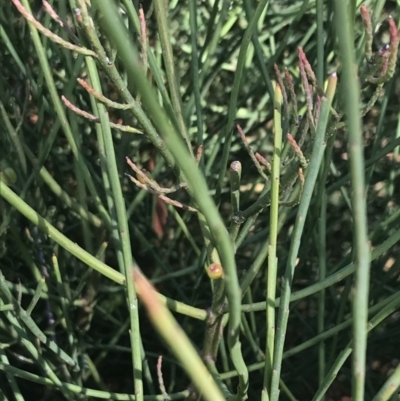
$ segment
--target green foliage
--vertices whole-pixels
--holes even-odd
[[[103,1],[35,2],[12,0],[0,4],[0,149],[0,397],[11,400],[64,399],[162,400],[167,399],[244,400],[334,400],[351,395],[353,400],[394,400],[400,383],[398,334],[399,308],[399,132],[397,51],[398,45],[398,7],[389,2],[369,2],[361,6],[341,0],[312,2],[207,0],[203,1],[154,0],[140,6],[133,0]]]

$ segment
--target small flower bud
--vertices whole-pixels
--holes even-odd
[[[223,269],[221,265],[216,263],[212,263],[206,270],[208,275],[210,279],[215,280],[221,278],[223,275]]]

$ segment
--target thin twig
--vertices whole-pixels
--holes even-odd
[[[289,123],[289,110],[288,99],[286,90],[279,68],[276,64],[274,64],[274,68],[281,91],[283,99],[284,111],[284,117],[287,122],[287,126]]]
[[[162,394],[164,398],[164,401],[170,400],[170,398],[166,390],[164,383],[162,372],[162,356],[161,354],[158,358],[157,365],[157,374],[159,387]]]
[[[97,54],[91,50],[84,47],[78,46],[71,43],[54,34],[53,32],[46,28],[35,19],[21,3],[19,0],[11,0],[22,15],[43,34],[49,38],[53,41],[68,49],[87,56],[91,56],[95,58],[98,58]]]
[[[187,183],[181,183],[174,186],[170,188],[164,188],[160,186],[157,182],[146,175],[141,169],[137,167],[135,163],[131,161],[127,156],[126,160],[129,166],[134,170],[138,177],[140,182],[148,188],[159,194],[166,194],[175,192],[183,188],[187,187]]]
[[[64,23],[62,20],[52,7],[46,0],[42,0],[42,3],[45,10],[50,16],[53,20],[54,20],[62,27],[64,27]]]
[[[123,125],[115,123],[114,123],[110,121],[109,124],[111,128],[117,129],[121,131],[130,133],[139,134],[143,134],[143,132],[131,126],[127,125]]]
[[[147,28],[146,21],[142,5],[140,5],[139,9],[140,31],[141,53],[144,73],[147,74],[148,65],[147,54]]]
[[[267,171],[271,171],[271,166],[270,164],[260,153],[256,152],[255,155],[256,159],[257,157],[258,162],[264,166],[269,170]]]
[[[306,168],[308,164],[306,160],[302,151],[295,140],[291,134],[287,134],[287,137],[288,141],[294,150],[295,153],[301,165],[304,169]]]
[[[280,206],[289,207],[293,207],[299,204],[300,202],[303,191],[304,185],[304,181],[305,181],[303,172],[302,168],[299,168],[298,172],[298,176],[300,181],[300,189],[299,194],[294,200],[290,201],[280,201],[279,204]]]
[[[388,54],[381,55],[388,58],[386,67],[381,71],[382,75],[377,78],[371,76],[367,78],[370,83],[377,84],[382,84],[386,82],[393,76],[396,66],[398,49],[399,41],[399,36],[397,28],[393,19],[390,15],[388,21],[389,22],[390,40],[390,45],[388,49]]]
[[[97,99],[105,104],[109,107],[111,108],[125,110],[131,109],[135,106],[132,104],[123,104],[116,102],[113,101],[97,91],[85,80],[80,78],[76,79],[80,85],[90,94],[94,96]]]
[[[54,20],[62,27],[73,40],[76,44],[79,44],[80,42],[79,38],[76,36],[74,32],[68,24],[68,23],[61,18],[55,11],[52,7],[46,0],[42,0],[42,3],[45,10],[51,17]]]
[[[203,145],[200,145],[197,150],[196,155],[196,162],[198,166],[199,164],[200,163],[203,152]]]
[[[318,83],[318,81],[314,72],[309,62],[305,53],[304,52],[302,47],[299,47],[299,57],[302,61],[305,70],[314,87],[317,89],[317,93],[321,96],[325,95],[324,94],[323,89],[321,89]]]
[[[317,95],[315,108],[314,113],[314,121],[318,122],[320,112],[321,102],[321,97],[318,95]]]
[[[297,97],[295,92],[293,80],[291,75],[288,69],[286,67],[285,69],[285,78],[291,95],[291,99],[293,103],[293,116],[295,121],[297,120],[298,116],[298,112]]]
[[[79,115],[91,121],[93,121],[97,123],[100,123],[100,119],[94,115],[82,110],[76,106],[71,103],[66,97],[62,95],[61,98],[65,105],[67,107],[74,112]],[[117,129],[121,131],[126,132],[138,134],[143,134],[143,132],[133,127],[125,125],[114,123],[110,121],[109,124],[111,128]]]
[[[366,38],[365,43],[365,56],[369,61],[372,57],[372,50],[373,36],[373,32],[371,18],[369,11],[365,4],[360,5],[360,11],[362,20],[364,25]]]
[[[151,188],[147,185],[146,184],[142,184],[139,180],[132,176],[126,173],[124,174],[137,186],[155,195],[159,198],[163,200],[164,202],[189,211],[198,213],[198,210],[192,207],[182,204],[182,203],[167,197],[167,196],[163,195],[155,190]]]
[[[236,126],[237,128],[243,143],[250,157],[258,171],[263,178],[268,181],[269,179],[267,175],[263,172],[263,168],[262,167],[250,146],[244,133],[240,125],[237,122]]]
[[[381,84],[376,87],[376,88],[370,99],[361,112],[361,116],[364,117],[372,108],[383,92],[383,84]]]
[[[299,64],[301,77],[304,90],[306,96],[307,112],[307,117],[312,128],[315,133],[315,121],[314,121],[312,113],[313,109],[313,98],[311,89],[308,81],[307,74],[305,70],[305,64],[304,60],[301,56],[302,52],[301,48],[299,46]]]
[[[99,122],[100,121],[98,117],[83,110],[74,105],[63,95],[62,94],[61,98],[66,107],[68,108],[77,114],[87,119],[95,122]]]

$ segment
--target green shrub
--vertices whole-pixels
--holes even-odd
[[[0,227],[0,371],[0,395],[5,399],[77,399],[154,400],[172,399],[241,400],[334,400],[351,395],[353,400],[393,400],[400,381],[398,336],[399,306],[399,185],[398,75],[396,69],[398,34],[394,19],[388,15],[391,3],[359,7],[352,2],[219,1],[154,0],[139,7],[136,1],[73,0],[47,3],[12,0],[0,5],[1,68],[0,75],[1,164],[0,169],[1,220]]]

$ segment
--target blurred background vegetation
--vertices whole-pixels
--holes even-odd
[[[200,354],[204,345],[206,312],[211,310],[220,280],[210,280],[205,269],[212,260],[198,215],[187,208],[199,206],[191,191],[184,188],[166,195],[178,205],[164,202],[158,190],[148,191],[139,173],[135,174],[126,162],[127,156],[165,189],[181,183],[182,175],[162,153],[172,145],[159,131],[154,110],[146,104],[145,94],[129,69],[126,54],[122,54],[104,23],[104,10],[93,1],[48,2],[3,0],[0,5],[0,248],[1,289],[0,336],[0,398],[11,400],[95,399],[96,395],[82,389],[97,389],[104,399],[133,399],[134,389],[130,330],[135,319],[127,306],[131,299],[122,284],[128,241],[133,259],[162,295],[197,308],[198,318],[186,312],[173,314]],[[349,175],[348,132],[342,118],[347,87],[341,86],[341,63],[334,21],[334,1],[274,1],[266,2],[244,56],[239,55],[245,32],[259,2],[251,0],[164,1],[165,15],[158,8],[159,2],[117,0],[118,13],[140,55],[138,65],[152,85],[159,105],[176,131],[186,138],[194,155],[201,153],[198,164],[227,229],[235,225],[228,169],[231,161],[241,162],[240,211],[246,210],[266,192],[270,171],[262,165],[256,168],[246,146],[271,163],[273,158],[274,92],[279,75],[291,74],[295,97],[289,92],[289,108],[283,110],[283,133],[286,158],[281,160],[282,178],[300,165],[285,136],[294,129],[305,132],[300,144],[309,162],[315,131],[303,128],[310,108],[306,97],[311,93],[316,105],[318,89],[312,82],[307,94],[299,65],[298,47],[302,47],[322,88],[328,75],[338,70],[338,94],[326,136],[328,145],[304,227],[291,293],[304,290],[350,265],[354,258],[354,197]],[[368,109],[362,120],[368,235],[372,250],[390,240],[390,245],[372,259],[368,305],[373,316],[393,300],[398,300],[400,264],[398,238],[400,203],[399,109],[400,79],[398,68],[381,84],[368,83],[364,76],[380,75],[386,47],[393,39],[388,22],[390,14],[397,25],[400,5],[399,1],[365,1],[371,14],[374,33],[371,57],[365,54],[366,35],[357,1],[348,2],[353,13],[354,45],[361,81],[361,109]],[[281,400],[312,400],[341,351],[353,337],[351,322],[354,285],[353,269],[325,286],[291,301],[281,373]],[[240,333],[243,358],[250,371],[249,400],[260,399],[263,387],[266,332],[265,306],[266,294],[267,250],[271,219],[267,201],[233,240],[238,281],[250,284],[242,302]],[[140,340],[144,394],[149,396],[166,392],[176,399],[189,397],[190,379],[166,343],[161,339],[139,306]],[[400,313],[394,308],[368,336],[366,360],[365,400],[372,399],[400,364]],[[277,297],[288,258],[302,184],[298,178],[280,198],[289,204],[280,206],[277,247]],[[112,278],[71,251],[73,244],[64,245],[34,217],[26,215],[29,206],[59,232],[120,275]],[[351,358],[346,360],[320,400],[349,400],[352,393]],[[238,383],[225,335],[220,341],[216,369],[230,392],[235,393]],[[47,30],[36,38],[15,3],[21,4]],[[112,75],[114,67],[130,95],[125,97]],[[108,99],[101,108],[91,89],[97,87]],[[322,338],[318,335],[345,322],[350,323]],[[161,354],[164,391],[160,384],[158,359]],[[11,189],[21,203],[13,203],[4,189]],[[129,96],[143,109],[144,118],[128,100]],[[106,117],[112,130],[105,142]],[[126,238],[121,220],[125,216],[129,234]],[[127,173],[142,182],[142,188],[134,184]],[[75,390],[61,386],[61,382],[76,384]],[[245,134],[248,144],[240,137],[236,123]],[[145,15],[140,34],[139,12]],[[165,53],[170,45],[173,65]],[[67,48],[57,37],[77,47]],[[390,397],[373,399],[398,399],[396,390]],[[153,137],[145,122],[156,128]],[[238,81],[238,63],[244,62]],[[98,48],[89,33],[94,30]],[[101,46],[108,59],[98,52]],[[60,348],[68,355],[60,357]]]

